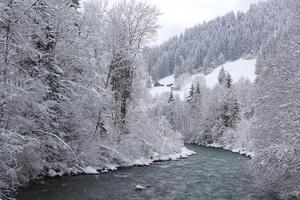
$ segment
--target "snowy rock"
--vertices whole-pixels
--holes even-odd
[[[94,168],[90,166],[88,166],[82,169],[85,174],[99,174],[99,172]]]
[[[48,172],[48,176],[53,177],[57,176],[57,173],[52,169],[51,168]]]
[[[51,169],[48,171],[48,176],[50,177],[54,177],[63,176],[64,173],[62,172],[56,172],[55,170]]]
[[[145,187],[140,185],[136,185],[135,189],[136,191],[140,191],[145,190]]]

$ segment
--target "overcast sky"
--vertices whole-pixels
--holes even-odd
[[[251,4],[256,3],[261,0],[139,0],[144,1],[157,6],[160,10],[162,14],[159,21],[161,28],[159,31],[157,41],[152,44],[153,45],[160,44],[168,39],[172,36],[177,35],[183,32],[187,28],[193,27],[195,25],[212,19],[218,16],[221,16],[231,11],[237,12],[238,11],[247,11],[250,5]],[[108,0],[109,4],[113,4],[121,0]],[[81,0],[84,1],[89,1],[87,0]]]

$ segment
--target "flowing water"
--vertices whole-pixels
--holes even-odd
[[[210,148],[188,145],[188,148],[197,152],[197,154],[186,159],[182,159],[178,161],[172,161],[162,162],[162,164],[143,167],[134,167],[98,175],[92,175],[69,177],[63,177],[60,179],[52,179],[43,184],[29,186],[18,191],[17,200],[145,200],[206,200],[214,199],[239,200],[255,199],[256,188],[254,188],[253,179],[246,166],[249,159],[240,155],[219,149]],[[145,186],[145,190],[139,191],[134,190],[137,185]]]

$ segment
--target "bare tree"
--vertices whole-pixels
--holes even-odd
[[[120,121],[122,129],[126,123],[127,106],[132,92],[132,83],[135,71],[137,67],[135,63],[138,56],[146,44],[156,36],[157,30],[159,27],[157,22],[160,14],[159,10],[155,7],[144,3],[133,0],[125,0],[114,6],[109,12],[107,18],[106,41],[109,49],[111,62],[109,66],[109,70],[106,82],[106,88],[111,84],[111,89],[114,93],[115,99],[116,111],[115,120],[118,125]]]

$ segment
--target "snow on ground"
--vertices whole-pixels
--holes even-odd
[[[149,92],[150,92],[150,93],[153,97],[158,96],[159,96],[164,93],[166,92],[170,92],[171,88],[166,86],[167,84],[171,84],[174,83],[174,75],[172,75],[167,77],[166,77],[158,81],[159,83],[165,85],[162,87],[155,87],[151,88]]]
[[[186,158],[192,155],[197,154],[195,152],[190,150],[185,147],[183,147],[180,153],[178,153],[170,155],[165,155],[163,156],[157,155],[154,157],[150,159],[142,158],[134,161],[133,164],[134,165],[143,166],[152,165],[154,162],[159,161],[177,160],[181,158]]]
[[[217,144],[218,143],[212,143],[214,144],[205,145],[208,147],[215,148],[219,148],[230,151],[234,153],[238,153],[245,156],[252,158],[253,158],[255,154],[253,153],[255,152],[248,151],[243,148],[233,148],[229,146]]]
[[[97,174],[100,172],[96,171],[98,170],[93,167],[89,166],[85,167],[84,169],[82,169],[85,174]]]
[[[209,88],[213,88],[218,82],[218,78],[219,72],[223,66],[226,72],[228,72],[231,76],[234,82],[238,82],[241,77],[248,79],[252,82],[254,82],[256,77],[255,72],[256,59],[247,60],[243,59],[240,59],[233,62],[228,62],[218,67],[211,73],[206,76],[205,75],[206,84]]]
[[[169,83],[174,83],[174,76],[172,75],[173,76],[169,76],[164,78],[159,81],[159,83],[163,84],[164,85],[171,84]]]
[[[128,165],[124,166],[123,166],[112,164],[100,167],[93,167],[89,166],[82,168],[74,168],[76,167],[71,168],[67,168],[67,167],[61,171],[58,172],[54,171],[56,170],[50,169],[47,175],[50,177],[61,177],[61,176],[73,174],[74,175],[84,174],[93,175],[101,173],[106,173],[109,171],[114,171],[118,169],[118,167],[122,167],[141,166],[148,166],[153,164],[158,161],[178,160],[178,159],[182,158],[186,158],[192,155],[196,154],[196,152],[190,150],[185,147],[181,147],[181,152],[169,155],[160,155],[156,154],[153,158],[142,158],[135,160]]]
[[[219,72],[223,66],[225,70],[228,74],[229,72],[234,82],[238,81],[242,78],[248,79],[252,82],[254,82],[256,77],[255,73],[255,69],[256,59],[252,59],[248,60],[244,59],[238,59],[238,60],[231,62],[227,62],[224,64],[219,66],[215,69],[209,74],[205,76],[203,74],[199,73],[200,74],[190,75],[190,76],[186,78],[186,82],[182,85],[180,90],[174,91],[174,95],[179,95],[180,98],[183,99],[187,96],[190,88],[193,82],[198,78],[203,77],[206,83],[206,86],[211,89],[217,84],[218,84],[218,78]],[[164,85],[163,87],[154,87],[149,90],[150,94],[154,97],[159,96],[165,92],[169,93],[171,89],[171,88],[166,86],[166,85],[174,83],[175,79],[173,74],[158,81],[158,82]]]

